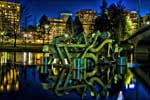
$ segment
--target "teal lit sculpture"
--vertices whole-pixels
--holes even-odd
[[[113,77],[118,77],[117,62],[116,57],[114,57],[115,49],[112,49],[115,47],[113,41],[110,37],[110,33],[106,32],[102,33],[98,31],[97,32],[92,34],[89,38],[85,33],[81,33],[80,35],[73,38],[68,36],[62,36],[56,37],[49,48],[51,53],[50,53],[47,72],[48,72],[48,82],[43,82],[42,85],[44,88],[47,87],[47,89],[52,90],[56,95],[61,96],[65,95],[74,91],[78,94],[83,98],[86,96],[86,91],[90,90],[91,97],[92,96],[96,98],[100,96],[109,96],[112,85],[112,84],[118,83],[116,82],[120,80],[123,78],[115,78]],[[95,90],[95,84],[97,84],[99,88],[99,91]],[[115,79],[115,83],[114,82]]]

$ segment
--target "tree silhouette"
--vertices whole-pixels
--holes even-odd
[[[30,9],[27,5],[21,4],[20,9],[20,27],[22,31],[27,31],[28,23],[29,19],[30,21],[32,16],[30,13]]]
[[[118,40],[120,41],[120,39],[122,39],[125,34],[125,32],[126,30],[125,30],[125,27],[126,27],[126,16],[127,16],[125,12],[125,6],[123,5],[122,0],[119,0],[117,4],[117,8],[118,8],[118,16],[116,16],[117,19],[116,19],[116,22],[118,20],[118,24],[117,24],[118,25],[116,30],[118,35]],[[119,20],[118,19],[119,19]]]
[[[125,9],[124,5],[122,4],[122,0],[120,0],[116,3],[118,4],[116,6],[114,3],[109,6],[108,10],[108,14],[110,22],[110,28],[111,26],[110,32],[111,32],[113,37],[116,38],[117,41],[119,42],[121,40],[122,36],[125,36],[123,35],[125,32],[126,27],[125,29],[126,25],[125,27],[126,23],[126,16],[127,16],[124,9]]]
[[[73,27],[74,35],[78,35],[82,32],[84,31],[83,28],[83,27],[80,21],[78,16],[76,16],[74,22],[73,23]]]
[[[107,7],[107,2],[108,1],[104,0],[102,1],[102,5],[100,7],[101,11],[101,15],[96,18],[95,21],[95,30],[100,30],[102,32],[108,31],[109,29],[109,22],[108,17],[106,13]]]
[[[49,24],[48,18],[45,14],[43,15],[42,16],[39,21],[39,23],[40,29],[44,29],[44,26],[47,24]]]
[[[45,25],[49,25],[48,17],[46,15],[42,15],[42,16],[39,21],[40,30],[41,32],[40,33],[42,34],[39,34],[43,36],[43,45],[44,43],[45,38],[45,34],[46,28],[45,30]]]
[[[101,15],[103,18],[106,14],[105,11],[106,13],[107,7],[107,1],[105,0],[102,1],[102,6],[100,6],[101,11]]]
[[[66,22],[66,32],[70,34],[73,33],[73,20],[71,16],[69,16],[68,20]]]

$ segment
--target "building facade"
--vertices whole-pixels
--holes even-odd
[[[20,31],[20,4],[12,2],[6,2],[5,0],[1,0],[0,3],[0,32],[12,33],[12,35],[15,31],[15,33],[19,33]]]
[[[81,10],[75,14],[77,15],[75,16],[78,16],[80,21],[81,22],[85,33],[89,34],[93,32],[94,30],[94,26],[95,20],[97,16],[97,12],[94,10],[86,9],[88,10],[84,9],[86,10]]]
[[[49,34],[50,34],[49,38],[50,38],[51,41],[54,37],[59,36],[65,33],[66,26],[66,22],[62,19],[53,18],[49,18],[49,21],[50,25],[49,23],[50,29]]]
[[[55,38],[54,37],[62,35],[66,33],[67,27],[67,22],[69,17],[72,16],[72,13],[61,13],[61,18],[48,18],[48,20],[49,24],[47,26],[46,24],[47,28],[45,26],[44,31],[45,34],[44,37],[47,42],[53,42],[51,41]],[[37,30],[37,32],[43,32],[43,31],[38,25]]]

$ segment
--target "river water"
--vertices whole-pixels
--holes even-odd
[[[40,66],[41,62],[41,58],[44,56],[48,56],[48,54],[39,53],[33,52],[0,52],[0,100],[4,99],[5,100],[15,100],[38,99],[42,100],[59,99],[59,100],[66,99],[70,100],[71,99],[79,99],[81,98],[77,95],[73,93],[66,96],[60,97],[58,97],[48,91],[43,90],[43,89],[40,84],[40,82],[38,70]],[[141,83],[141,82],[135,79],[136,80],[135,83],[137,82],[139,84],[135,84],[133,85],[137,85],[132,88],[128,88],[126,94],[126,99],[135,100],[148,100],[150,99],[150,95],[145,88]],[[150,56],[146,54],[135,54],[135,58],[131,61],[136,68],[138,64],[143,64],[150,65],[146,63],[149,63]],[[24,67],[16,67],[16,65],[20,65]],[[93,99],[90,97],[88,97],[88,99]],[[146,66],[146,67],[150,67],[150,66]]]

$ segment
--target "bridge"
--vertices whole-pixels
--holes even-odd
[[[133,41],[130,43],[133,43],[135,47],[135,51],[134,52],[136,57],[136,61],[139,63],[140,63],[138,67],[134,67],[130,69],[134,75],[138,80],[139,81],[140,81],[147,91],[150,92],[150,68],[149,70],[150,65],[149,61],[150,53],[150,44],[149,46],[150,42],[150,25],[147,25],[143,27],[136,31],[134,34],[124,41],[122,42],[125,43],[129,43],[129,41]]]
[[[138,30],[134,33],[132,34],[134,35],[132,35],[128,38],[125,40],[121,42],[123,43],[127,43],[131,40],[135,47],[137,47],[137,46],[142,44],[147,45],[150,43],[150,38],[149,40],[150,36],[150,25],[147,25],[143,27]]]

